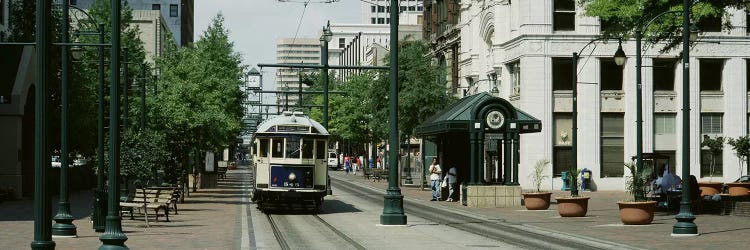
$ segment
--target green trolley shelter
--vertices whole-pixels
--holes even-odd
[[[541,121],[515,107],[506,100],[483,92],[470,96],[464,97],[455,104],[446,108],[429,118],[416,128],[416,135],[425,139],[425,149],[435,148],[437,152],[426,152],[421,155],[437,156],[445,172],[450,166],[455,166],[458,172],[459,182],[466,186],[464,200],[469,207],[507,207],[520,206],[521,190],[518,177],[520,134],[541,132]]]

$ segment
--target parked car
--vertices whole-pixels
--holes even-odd
[[[330,169],[334,169],[336,170],[340,169],[340,164],[339,164],[337,155],[335,151],[329,151],[328,154],[328,164],[327,164]]]
[[[57,168],[61,167],[61,163],[60,156],[52,156],[51,159],[51,165],[53,168]]]

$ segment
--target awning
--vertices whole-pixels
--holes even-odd
[[[452,132],[463,132],[468,133],[472,123],[481,120],[481,117],[474,117],[475,111],[491,104],[504,106],[508,110],[513,110],[513,112],[506,122],[507,126],[505,126],[506,131],[514,131],[520,134],[525,133],[541,132],[541,121],[526,113],[513,107],[509,102],[501,98],[493,96],[484,92],[475,95],[464,97],[455,104],[444,109],[426,120],[416,128],[416,136],[426,136]]]

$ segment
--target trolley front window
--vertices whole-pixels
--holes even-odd
[[[301,158],[300,157],[300,142],[299,138],[287,138],[286,141],[286,158],[297,159]]]
[[[313,140],[303,140],[302,147],[302,158],[307,159],[312,159],[313,157],[313,149],[314,147]]]
[[[317,159],[326,159],[326,154],[327,150],[326,145],[326,141],[321,140],[317,140],[319,141],[316,141],[316,154],[315,154]]]
[[[268,146],[269,140],[267,139],[260,139],[259,142],[259,149],[260,147],[259,153],[260,157],[268,157]]]
[[[284,153],[283,149],[284,145],[284,139],[282,138],[274,138],[270,141],[272,141],[272,158],[283,158]]]

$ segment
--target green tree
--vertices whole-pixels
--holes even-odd
[[[190,153],[197,151],[216,151],[228,146],[234,141],[240,130],[242,114],[241,104],[242,94],[238,88],[244,67],[241,63],[241,58],[238,52],[234,51],[233,43],[229,41],[228,32],[223,25],[223,16],[219,13],[193,47],[168,47],[163,57],[156,61],[161,73],[159,81],[160,90],[156,98],[151,100],[157,118],[153,127],[166,133],[168,148],[172,151],[172,155],[183,167],[187,164]]]
[[[428,45],[422,41],[401,41],[399,45],[399,94],[399,102],[398,109],[399,129],[404,138],[414,135],[415,128],[426,119],[456,101],[456,98],[447,93],[446,80],[441,77],[444,69],[433,65],[430,58],[425,56],[430,53]],[[373,105],[376,109],[373,127],[380,130],[376,135],[388,135],[388,98],[390,91],[390,72],[384,72],[375,80],[370,92]],[[387,54],[385,58],[391,58]]]
[[[664,12],[669,11],[682,11],[682,0],[660,0],[654,1],[632,0],[579,0],[579,4],[584,8],[586,15],[600,18],[601,22],[606,23],[607,28],[601,32],[606,36],[613,37],[632,37],[638,26]],[[668,51],[678,46],[681,42],[682,28],[682,14],[667,14],[657,19],[644,30],[644,38],[653,43],[664,41],[668,43],[661,52]],[[698,0],[691,6],[692,14],[692,22],[699,23],[707,18],[724,17],[722,25],[725,30],[733,25],[727,17],[729,7],[744,9],[744,0]]]

